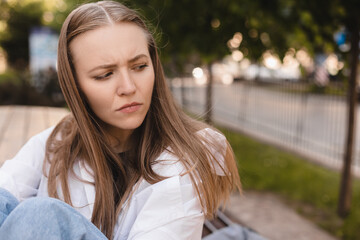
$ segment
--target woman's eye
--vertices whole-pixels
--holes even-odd
[[[105,79],[109,77],[114,73],[112,72],[106,72],[108,73],[98,76],[95,77],[95,80],[101,80]]]
[[[133,70],[138,71],[140,71],[149,66],[146,64],[139,64],[141,65],[136,65],[133,69]]]

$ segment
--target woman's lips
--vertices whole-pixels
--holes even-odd
[[[119,108],[117,111],[119,111],[123,113],[130,113],[135,112],[140,108],[142,104],[135,102],[134,103],[128,104],[126,104]]]

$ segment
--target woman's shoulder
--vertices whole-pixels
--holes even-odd
[[[50,135],[53,131],[55,127],[56,126],[51,126],[53,127],[50,127],[31,137],[29,141],[30,142],[39,142],[45,144],[46,144],[46,142]]]
[[[165,177],[170,177],[183,174],[185,171],[183,164],[179,161],[179,157],[175,155],[170,147],[169,147],[163,151],[157,158],[155,161],[155,163],[152,167],[152,169],[157,175]]]
[[[219,144],[223,145],[226,144],[226,138],[221,132],[217,130],[212,128],[207,127],[198,131],[197,134],[207,139],[214,144]]]
[[[159,155],[154,164],[152,168],[154,172],[161,176],[168,177],[185,174],[188,170],[178,156],[177,157],[169,146]],[[200,138],[204,145],[209,151],[214,158],[216,158],[218,163],[223,163],[226,152],[227,146],[227,141],[225,136],[220,132],[214,129],[210,128],[204,128],[196,132],[196,133]],[[217,165],[214,165],[215,169],[218,174],[221,175],[224,174],[220,172]],[[206,142],[203,141],[206,140]]]
[[[33,155],[33,156],[42,155],[45,153],[46,145],[46,143],[48,139],[54,128],[55,127],[50,127],[33,136],[25,143],[20,150],[16,155],[14,158],[20,158],[20,159],[24,158],[28,158]]]

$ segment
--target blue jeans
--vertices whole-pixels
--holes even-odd
[[[18,201],[13,195],[0,187],[0,239],[15,240],[25,240],[29,239],[46,240],[58,240],[62,239],[77,240],[88,240],[107,239],[95,225],[94,225],[78,212],[69,205],[59,200],[52,198],[35,197],[26,200],[20,203]]]

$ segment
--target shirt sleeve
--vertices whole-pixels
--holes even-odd
[[[30,139],[21,149],[14,158],[6,161],[4,163],[0,169],[0,187],[6,189],[11,193],[20,201],[37,195],[38,189],[42,174],[42,168],[45,155],[45,151],[46,141],[51,132],[53,128],[50,128],[35,136]]]

